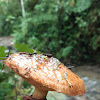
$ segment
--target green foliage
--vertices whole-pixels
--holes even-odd
[[[72,52],[72,48],[74,47],[71,46],[69,46],[65,48],[62,48],[62,57],[66,57]]]
[[[0,62],[0,71],[2,68],[2,64]]]
[[[13,80],[13,78],[14,72],[13,74],[10,70],[10,72],[6,72],[6,70],[2,72],[0,69],[0,100],[4,100],[7,99],[8,100],[15,99],[15,95],[14,97],[15,93],[14,88],[15,88]]]
[[[23,43],[22,44],[20,43],[15,43],[15,46],[14,47],[20,52],[26,52],[30,53],[37,52],[39,54],[40,54],[42,53],[33,49],[31,49],[28,47],[29,46]]]
[[[13,27],[19,18],[17,18],[18,14],[19,16],[21,11],[20,8],[20,4],[19,0],[16,2],[17,1],[14,2],[10,0],[7,0],[10,2],[7,2],[3,0],[4,1],[0,1],[0,36],[9,35],[13,33]],[[15,9],[17,10],[15,12],[14,8]],[[14,9],[12,9],[13,7]]]
[[[16,49],[21,52],[26,52],[33,53],[33,50],[29,48],[26,44],[22,44],[16,43],[15,46]]]
[[[30,87],[31,86],[28,82],[24,81],[23,84],[24,88]]]
[[[6,53],[5,52],[6,48],[4,46],[0,46],[0,57],[6,57]],[[0,60],[3,59],[5,58],[0,58]]]
[[[72,11],[80,13],[86,10],[87,9],[91,6],[92,0],[77,0],[77,2],[75,4],[75,9]]]
[[[47,100],[68,100],[68,99],[67,95],[60,93],[58,93],[54,91],[49,91],[47,95]]]
[[[25,9],[25,18],[22,17],[20,3],[19,1],[13,2],[15,3],[9,1],[9,2],[8,4],[4,1],[0,3],[1,4],[2,4],[0,11],[4,14],[0,15],[1,26],[0,29],[0,33],[5,33],[6,35],[12,33],[13,33],[14,38],[14,42],[19,44],[16,47],[18,51],[21,51],[32,52],[32,50],[29,50],[28,47],[24,46],[26,44],[31,48],[41,52],[48,52],[53,54],[53,55],[61,60],[66,64],[67,63],[71,63],[88,62],[93,62],[100,63],[100,51],[99,53],[100,47],[100,26],[99,28],[100,20],[100,1],[98,0],[59,0],[61,1],[55,0],[27,0],[24,1]],[[9,30],[6,30],[3,28],[6,27],[8,28],[9,25]],[[19,43],[25,44],[21,46],[20,46]],[[7,6],[6,8],[5,6],[6,4]],[[10,8],[14,8],[14,10],[12,9]]]

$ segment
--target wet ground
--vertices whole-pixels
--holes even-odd
[[[100,66],[99,65],[91,66],[85,65],[83,66],[79,66],[72,69],[76,74],[82,78],[85,84],[85,89],[86,91],[84,95],[80,97],[81,96],[78,96],[74,99],[72,100],[100,100]]]
[[[9,46],[13,46],[13,42],[12,41],[13,37],[8,37],[4,36],[6,37],[0,37],[0,46],[5,46],[5,47]]]
[[[86,92],[85,93],[83,96],[77,96],[73,97],[67,96],[63,94],[54,92],[49,92],[48,97],[47,95],[48,100],[100,100],[100,65],[91,66],[85,65],[81,66],[79,66],[72,68],[72,71],[82,78],[85,84],[85,88]],[[0,37],[0,46],[2,46],[2,45],[6,47],[9,46],[13,46],[12,37]]]

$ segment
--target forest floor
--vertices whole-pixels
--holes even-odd
[[[87,65],[81,65],[83,66],[79,66],[72,68],[72,71],[82,78],[85,84],[85,88],[86,92],[83,96],[76,96],[74,97],[66,96],[66,99],[62,99],[64,100],[68,99],[66,100],[100,100],[100,65],[91,66]],[[4,47],[13,46],[14,44],[12,41],[13,37],[0,37],[0,46],[6,46]],[[51,95],[55,98],[57,98],[56,96],[60,96],[56,93],[56,94],[55,96],[55,93],[51,93],[51,94],[49,92],[49,96],[51,96]],[[62,95],[63,97],[63,94]]]

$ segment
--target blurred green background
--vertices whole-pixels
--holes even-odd
[[[37,51],[42,52],[54,54],[52,55],[57,58],[66,65],[72,65],[70,64],[77,65],[81,65],[86,64],[91,65],[100,64],[100,0],[0,0],[0,38],[9,36],[14,38],[12,40],[14,44],[12,48],[16,50],[17,51],[21,51],[32,52],[31,48]],[[0,100],[21,100],[22,96],[30,92],[33,87],[28,84],[28,83],[24,81],[20,82],[22,80],[17,75],[7,68],[6,67],[4,71],[1,70],[2,66],[2,60],[4,59],[1,59],[0,68]],[[7,53],[8,52],[4,52],[9,48],[2,45],[1,40],[0,43],[0,57],[5,57]],[[55,100],[53,99],[51,98],[51,100]]]

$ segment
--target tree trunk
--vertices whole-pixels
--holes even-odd
[[[21,4],[22,12],[23,19],[25,16],[25,11],[24,6],[24,2],[25,1],[21,0]]]

